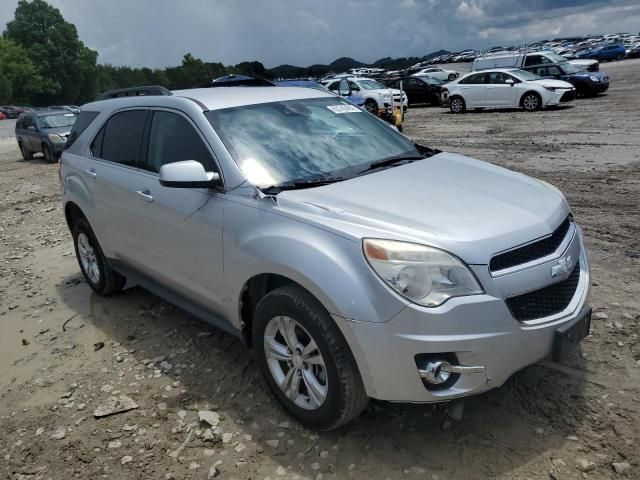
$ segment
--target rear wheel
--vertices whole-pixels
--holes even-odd
[[[33,153],[28,150],[24,144],[20,143],[19,146],[21,153],[22,156],[25,161],[27,160],[31,160],[33,157]]]
[[[465,102],[463,98],[459,96],[455,96],[450,99],[450,109],[453,113],[457,114],[466,112],[466,106]]]
[[[527,111],[535,111],[541,109],[541,98],[537,93],[533,92],[526,92],[522,99],[522,107]]]
[[[253,343],[259,367],[271,391],[284,408],[301,423],[307,427],[325,430],[334,429],[348,422],[360,414],[368,402],[357,366],[348,345],[334,321],[324,308],[310,293],[295,285],[288,285],[272,291],[261,300],[255,310],[253,328]]]
[[[55,162],[55,158],[49,146],[45,144],[42,147],[42,149],[44,157],[46,163],[53,163]]]
[[[78,218],[73,225],[72,230],[74,245],[78,262],[85,279],[91,288],[101,295],[108,296],[121,290],[124,286],[126,282],[126,278],[111,268],[92,230],[87,221],[83,218]]]
[[[452,73],[448,75],[448,79],[449,81],[453,81],[456,77],[456,75]]]

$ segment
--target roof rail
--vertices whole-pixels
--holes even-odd
[[[152,85],[150,86],[141,86],[110,90],[99,94],[94,100],[97,101],[121,97],[138,96],[164,96],[173,95],[173,93],[165,87],[157,85]]]

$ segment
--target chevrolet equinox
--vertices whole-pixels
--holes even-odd
[[[562,193],[549,184],[491,164],[416,144],[387,124],[330,92],[300,88],[235,86],[197,89],[98,100],[83,107],[59,163],[64,209],[82,273],[93,290],[102,295],[115,294],[129,280],[247,342],[272,394],[293,417],[311,428],[333,429],[358,416],[370,398],[396,402],[445,402],[499,387],[515,372],[546,357],[559,358],[590,332],[589,265],[581,232]]]

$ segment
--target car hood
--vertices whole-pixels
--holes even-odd
[[[568,82],[562,80],[550,79],[541,79],[537,80],[533,80],[530,82],[545,86],[556,88],[561,88],[568,89],[573,88],[573,85]]]
[[[516,246],[551,233],[570,212],[561,192],[537,180],[485,162],[450,153],[439,153],[427,159],[391,168],[321,187],[281,192],[277,197],[278,208],[305,221],[358,241],[365,237],[389,238],[428,244],[452,252],[470,264],[487,264],[493,254]]]
[[[46,134],[57,134],[66,137],[69,135],[72,127],[55,127],[51,128],[42,128],[41,131]]]
[[[605,73],[600,71],[596,72],[581,71],[571,74],[571,78],[589,79],[591,76],[598,78],[599,81],[606,80],[608,80],[608,75]]]

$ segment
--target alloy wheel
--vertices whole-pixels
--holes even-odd
[[[304,327],[294,319],[286,316],[278,316],[270,319],[265,329],[264,336],[264,351],[269,370],[276,383],[289,400],[297,406],[306,410],[316,410],[324,404],[328,393],[328,385],[327,370],[324,359],[314,339]]]
[[[378,114],[377,113],[378,108],[376,103],[373,101],[368,101],[370,102],[366,102],[364,106],[365,110],[374,115]]]
[[[454,98],[451,102],[451,107],[452,111],[456,113],[460,113],[462,111],[463,105],[462,100],[458,98]]]
[[[537,96],[532,94],[526,96],[523,101],[523,105],[526,110],[535,110],[538,108],[539,100]]]
[[[84,271],[93,284],[98,284],[100,280],[100,270],[95,252],[86,234],[82,232],[77,235],[77,245],[81,263]]]

